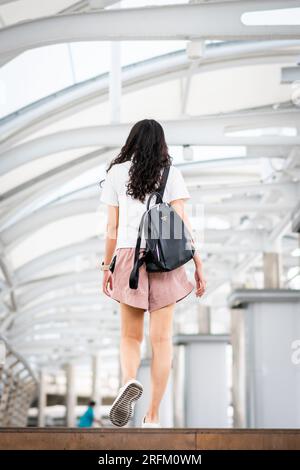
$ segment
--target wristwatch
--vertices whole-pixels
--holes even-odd
[[[105,271],[109,270],[110,266],[110,264],[104,264],[104,261],[102,261],[101,266],[101,271]]]

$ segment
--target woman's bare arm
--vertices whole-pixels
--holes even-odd
[[[119,218],[119,210],[118,206],[108,205],[107,221],[106,228],[105,246],[104,259],[103,258],[104,264],[110,264],[115,251],[117,241]],[[113,288],[113,282],[111,270],[107,270],[103,272],[102,290],[106,295],[110,296],[110,292]]]
[[[106,231],[105,245],[104,260],[103,258],[104,264],[110,264],[116,247],[118,231],[119,217],[119,207],[117,206],[108,205]]]

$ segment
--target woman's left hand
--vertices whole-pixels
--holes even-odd
[[[206,281],[204,278],[203,273],[201,267],[197,266],[195,270],[196,289],[196,296],[199,297],[203,296],[204,292],[205,294],[206,286]]]
[[[113,283],[112,272],[109,270],[105,271],[103,271],[103,278],[102,289],[104,293],[110,297],[111,296],[111,292],[110,293],[109,289],[111,290],[113,289]],[[109,286],[109,288],[107,287]]]

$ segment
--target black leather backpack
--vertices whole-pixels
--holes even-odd
[[[138,289],[139,273],[139,269],[145,261],[147,272],[163,272],[170,271],[186,263],[193,258],[195,251],[192,241],[191,235],[184,222],[175,210],[169,203],[163,202],[163,196],[170,168],[170,166],[164,168],[163,172],[161,185],[158,190],[150,194],[147,203],[147,209],[142,216],[139,228],[135,251],[133,268],[130,275],[129,282],[130,289]],[[146,245],[146,249],[140,258],[139,256],[143,228]],[[150,209],[150,202],[156,194],[156,202]]]

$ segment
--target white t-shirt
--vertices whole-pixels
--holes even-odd
[[[143,214],[147,209],[147,203],[149,195],[146,196],[144,203],[127,195],[126,194],[126,184],[129,180],[129,176],[128,172],[132,161],[127,161],[112,166],[108,173],[102,186],[102,190],[100,200],[108,205],[119,206],[119,218],[118,235],[116,249],[120,248],[135,247],[137,239],[139,225]],[[188,199],[191,197],[184,180],[181,171],[176,167],[171,165],[166,184],[163,196],[163,202],[169,203],[174,200],[179,199]],[[144,235],[142,233],[141,248],[145,248],[146,246]],[[149,206],[151,207],[157,201],[154,195]]]

